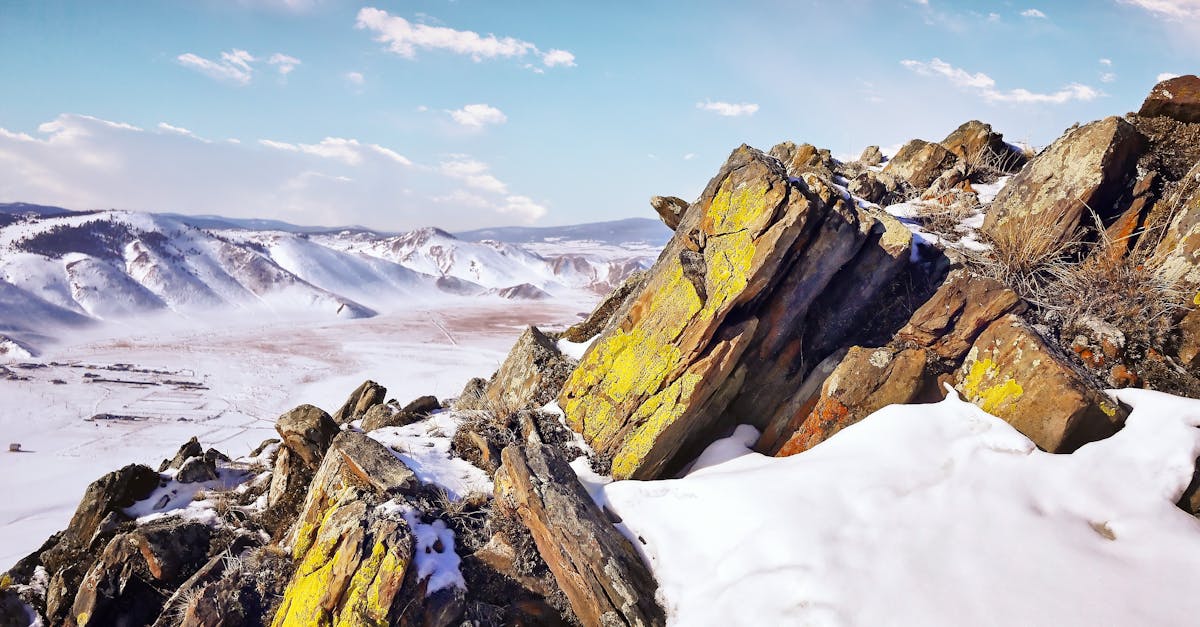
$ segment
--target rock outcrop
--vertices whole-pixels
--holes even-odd
[[[1138,112],[1139,116],[1150,117],[1166,117],[1188,123],[1200,123],[1200,79],[1195,75],[1184,75],[1164,80],[1154,87]]]
[[[611,459],[614,477],[651,478],[672,470],[681,462],[680,453],[691,453],[734,419],[726,410],[767,423],[786,405],[795,386],[822,356],[805,352],[805,318],[822,298],[832,306],[855,301],[845,320],[830,321],[840,330],[854,329],[853,319],[866,312],[878,286],[871,278],[875,272],[887,276],[908,262],[911,237],[905,229],[891,227],[892,217],[853,205],[838,191],[811,174],[792,180],[777,160],[745,146],[736,150],[683,220],[640,293],[616,326],[600,336],[569,379],[559,399],[569,424],[581,433],[600,455]],[[825,345],[836,343],[828,336],[819,339]]]
[[[619,312],[626,308],[626,304],[643,288],[648,274],[644,271],[639,271],[632,274],[615,289],[607,295],[586,319],[570,327],[562,333],[562,338],[571,342],[580,343],[587,341],[599,334],[611,325],[613,321],[619,317]]]
[[[1076,240],[1078,228],[1091,222],[1084,219],[1089,208],[1103,219],[1115,218],[1114,204],[1134,174],[1133,170],[1142,146],[1142,138],[1130,123],[1119,117],[1110,117],[1070,131],[1037,156],[1008,183],[996,198],[986,216],[984,231],[993,235],[1000,229],[1014,229],[1023,236],[1040,237],[1060,242]]]
[[[958,158],[954,153],[939,144],[914,139],[903,146],[884,168],[884,172],[904,180],[915,190],[926,190],[944,172],[955,165]]]
[[[485,391],[486,404],[482,408],[506,415],[524,409],[539,408],[554,400],[574,366],[573,360],[563,355],[554,341],[535,327],[529,327],[520,337],[504,362],[491,379]]]
[[[684,214],[687,210],[689,205],[685,200],[672,196],[653,196],[650,201],[651,206],[660,217],[666,226],[672,230],[676,229]]]
[[[971,120],[961,125],[939,144],[973,168],[990,168],[1004,174],[1010,174],[1019,170],[1025,165],[1027,159],[1022,151],[1004,141],[1002,135],[993,131],[991,125],[975,120]]]
[[[345,424],[362,418],[371,407],[385,402],[387,390],[374,381],[366,381],[354,391],[343,405],[332,417],[338,425]]]

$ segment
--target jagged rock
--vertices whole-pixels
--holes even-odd
[[[1082,444],[1109,436],[1123,424],[1127,411],[1091,384],[1043,340],[1039,334],[1015,315],[1007,315],[988,326],[975,341],[960,369],[956,372],[954,386],[965,399],[1008,422],[1047,452],[1072,452]]]
[[[684,214],[687,210],[689,205],[685,200],[672,196],[653,196],[650,200],[651,207],[656,211],[666,226],[672,230],[676,229]]]
[[[939,400],[936,390],[936,380],[926,368],[927,355],[924,349],[906,349],[853,347],[825,382],[819,398],[810,413],[799,422],[799,427],[777,452],[777,456],[789,456],[809,449],[830,437],[842,429],[863,419],[887,405]]]
[[[815,407],[821,396],[821,391],[828,378],[840,364],[848,352],[848,348],[838,350],[824,359],[813,368],[797,389],[794,395],[796,409],[792,414],[790,420],[774,420],[764,429],[755,445],[754,450],[767,455],[774,455],[799,428]]]
[[[1002,135],[993,131],[992,126],[974,119],[961,125],[939,144],[973,167],[989,166],[1006,174],[1016,172],[1026,163],[1027,159],[1023,152],[1004,141]]]
[[[1139,116],[1150,117],[1165,116],[1182,122],[1193,123],[1200,122],[1200,78],[1194,75],[1186,75],[1168,79],[1157,84],[1143,103],[1138,113]]]
[[[1120,215],[1106,230],[1108,246],[1103,253],[1118,258],[1127,254],[1136,246],[1139,238],[1145,231],[1155,205],[1156,193],[1161,178],[1157,171],[1150,171],[1137,182],[1131,191],[1128,202],[1122,204],[1125,208]]]
[[[147,497],[160,484],[161,476],[153,470],[145,466],[133,464],[107,474],[89,485],[67,528],[62,534],[56,546],[43,552],[41,558],[49,572],[54,573],[79,559],[78,553],[88,549],[104,532],[113,529],[113,524],[106,524],[105,520],[129,520],[122,510]]]
[[[273,508],[287,501],[292,501],[297,507],[314,472],[298,455],[286,447],[281,447],[276,456],[271,482],[268,492],[268,506]]]
[[[906,181],[915,190],[925,190],[946,170],[953,166],[959,157],[939,144],[914,139],[903,146],[885,167],[884,171]]]
[[[455,454],[487,472],[491,477],[500,465],[500,451],[514,440],[509,430],[497,424],[496,418],[489,413],[480,411],[460,424],[452,440],[452,450]]]
[[[378,442],[362,434],[348,431],[340,434],[331,448],[331,453],[340,456],[346,470],[364,483],[369,485],[382,495],[413,488],[418,483],[415,474],[386,447]]]
[[[1194,297],[1200,289],[1200,163],[1197,163],[1169,197],[1163,202],[1174,210],[1173,217],[1156,250],[1156,255],[1161,261],[1161,274],[1170,281],[1178,284],[1179,289]],[[1194,304],[1200,303],[1200,299],[1193,298]]]
[[[531,531],[537,547],[581,622],[586,625],[665,625],[665,614],[655,601],[657,583],[634,549],[609,521],[580,484],[570,466],[542,444],[525,446],[511,445],[502,452],[503,465],[496,475],[494,498],[516,514]]]
[[[235,557],[240,558],[244,551],[255,544],[255,539],[252,534],[241,531],[222,552],[211,557],[168,597],[158,618],[151,627],[207,627],[219,625],[236,625],[245,623],[245,615],[233,616],[234,612],[219,611],[211,604],[198,602],[202,598],[205,587],[217,581],[223,576]],[[279,577],[286,577],[286,572],[270,573]]]
[[[859,159],[859,162],[868,166],[878,166],[883,162],[884,156],[879,146],[875,145],[871,145],[864,149]]]
[[[378,404],[369,409],[362,419],[361,427],[364,432],[368,432],[385,427],[400,427],[419,421],[423,416],[410,411],[400,410],[389,404]]]
[[[806,173],[813,173],[828,179],[832,177],[835,166],[835,162],[829,150],[818,148],[810,144],[805,143],[798,146],[789,140],[772,147],[768,154],[780,160],[783,165],[788,176],[798,177]]]
[[[1104,219],[1115,217],[1115,203],[1131,175],[1142,145],[1140,136],[1131,124],[1119,117],[1110,117],[1069,131],[1036,157],[1000,191],[987,213],[983,231],[993,235],[1003,228],[1016,228],[1024,236],[1044,238],[1060,242],[1072,241],[1088,208],[1095,211]]]
[[[850,336],[858,332],[852,321],[869,311],[876,271],[884,276],[908,260],[908,231],[889,227],[892,218],[858,207],[812,174],[791,180],[778,162],[745,145],[736,150],[683,220],[641,291],[618,322],[596,339],[558,397],[569,425],[581,433],[601,458],[612,459],[612,473],[619,478],[654,478],[678,469],[717,435],[741,418],[755,420],[759,429],[795,414],[792,397],[812,367],[828,355],[806,349],[806,335],[819,333],[818,325],[806,326],[809,313],[830,323],[834,330],[818,341],[823,346],[854,343]],[[686,274],[683,252],[701,252],[704,298]],[[814,305],[819,302],[853,304],[845,320],[835,320]]]
[[[280,416],[276,422],[276,430],[282,437],[283,445],[294,453],[309,467],[315,469],[320,463],[331,442],[339,432],[338,424],[327,413],[315,406],[306,404],[298,407]]]
[[[182,464],[178,472],[175,476],[175,480],[181,483],[196,483],[208,481],[212,481],[218,479],[218,474],[214,461],[200,457],[192,457]]]
[[[574,366],[574,362],[560,352],[554,341],[532,325],[521,335],[501,366],[491,379],[485,393],[489,408],[494,408],[498,413],[507,414],[529,408],[539,408],[554,400]]]
[[[488,380],[480,377],[474,377],[467,382],[463,390],[455,400],[452,405],[455,410],[488,410],[487,395]]]
[[[606,296],[586,319],[570,327],[562,333],[562,338],[571,342],[582,343],[603,332],[618,316],[618,312],[625,308],[626,304],[638,293],[645,284],[648,273],[644,271],[637,271],[630,275],[615,289]]]
[[[887,205],[899,200],[900,184],[896,177],[889,173],[869,170],[861,173],[849,182],[848,191],[855,196],[876,204]]]
[[[168,519],[143,525],[130,534],[130,538],[144,559],[151,575],[157,580],[171,582],[190,575],[203,563],[207,555],[213,530],[207,525],[199,522]]]
[[[900,342],[926,348],[944,360],[957,362],[965,356],[980,333],[994,321],[1009,313],[1019,314],[1026,310],[1026,305],[1013,291],[997,281],[960,270],[951,274],[930,299],[915,312],[908,322],[895,336]]]
[[[201,456],[204,451],[197,438],[193,436],[188,442],[181,446],[176,455],[170,460],[164,460],[159,467],[159,472],[163,472],[169,469],[177,469],[182,467],[183,463],[190,458]]]
[[[339,425],[348,423],[361,418],[372,406],[386,402],[386,389],[373,381],[368,380],[363,383],[354,391],[343,405],[332,417],[335,423]]]
[[[415,399],[403,407],[401,411],[412,413],[421,416],[425,416],[441,409],[441,404],[435,396],[429,395],[425,395]]]
[[[31,610],[14,591],[0,587],[0,627],[29,627],[37,619],[36,615],[31,615]]]
[[[152,623],[160,613],[163,600],[161,594],[149,582],[151,578],[141,557],[136,543],[129,534],[122,534],[115,537],[108,543],[100,557],[89,569],[78,587],[65,624],[76,627],[106,627],[110,625],[144,625]]]
[[[1178,325],[1180,336],[1180,344],[1177,353],[1179,362],[1187,368],[1194,369],[1200,366],[1200,309],[1191,309],[1183,318]]]

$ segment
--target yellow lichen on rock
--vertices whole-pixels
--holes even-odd
[[[984,411],[994,414],[1002,410],[1006,404],[1014,402],[1020,398],[1024,392],[1022,386],[1012,378],[1006,377],[1000,382],[995,382],[998,371],[996,363],[992,359],[984,358],[971,362],[960,391],[966,396],[967,400],[981,407]]]

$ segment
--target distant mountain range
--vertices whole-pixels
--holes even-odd
[[[277,221],[119,211],[82,212],[24,203],[0,204],[0,355],[5,340],[28,349],[68,329],[102,320],[118,320],[162,312],[193,313],[223,310],[313,314],[342,317],[367,317],[420,302],[474,297],[527,299],[609,290],[632,272],[649,266],[671,233],[659,221],[643,219],[560,227],[486,229],[456,235],[429,227],[405,233],[381,233],[358,227],[336,229],[301,227]]]

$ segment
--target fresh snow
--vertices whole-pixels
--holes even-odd
[[[566,356],[577,361],[582,359],[587,350],[598,337],[598,335],[582,342],[577,343],[564,339],[557,340],[557,348]]]
[[[420,512],[406,503],[391,501],[378,506],[379,511],[386,515],[401,514],[408,524],[414,539],[414,557],[417,568],[417,581],[426,581],[426,597],[440,590],[453,587],[466,590],[465,579],[460,569],[461,559],[455,549],[455,534],[442,519],[436,519],[431,523],[423,522]]]
[[[1200,522],[1174,505],[1191,479],[1200,444],[1200,402],[1138,389],[1113,393],[1134,408],[1122,432],[1065,456],[1045,453],[1003,421],[952,395],[938,404],[889,406],[805,453],[776,459],[749,451],[755,431],[747,426],[709,447],[681,480],[615,482],[602,487],[601,500],[624,522],[619,525],[652,566],[672,625],[1193,625],[1200,614],[1200,599],[1192,588],[1200,578]]]
[[[472,416],[473,412],[443,411],[432,414],[423,420],[401,427],[387,427],[368,432],[368,436],[390,448],[393,452],[417,477],[421,482],[435,485],[445,491],[448,499],[458,500],[472,493],[492,493],[493,485],[487,473],[465,460],[452,456],[450,452],[451,441],[461,423]]]

